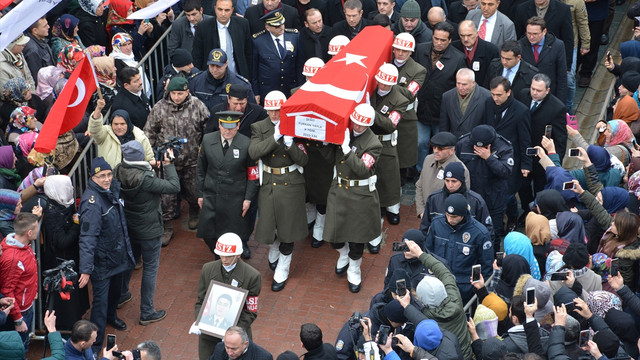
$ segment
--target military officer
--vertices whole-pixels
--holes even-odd
[[[405,32],[399,34],[395,37],[392,45],[394,58],[393,63],[398,69],[398,75],[399,77],[397,87],[401,89],[404,96],[408,98],[410,102],[403,116],[402,121],[398,125],[398,142],[397,147],[399,164],[402,184],[406,182],[408,168],[416,165],[417,161],[418,140],[417,117],[415,106],[417,103],[416,97],[417,93],[423,84],[427,73],[426,69],[411,57],[415,49],[415,38],[410,34]]]
[[[376,113],[372,106],[367,104],[359,104],[351,115],[352,130],[346,129],[343,143],[339,146],[326,146],[321,149],[322,154],[335,165],[335,177],[332,182],[327,201],[326,223],[324,228],[323,239],[329,242],[340,253],[335,270],[336,274],[342,275],[346,272],[350,292],[357,293],[361,288],[361,267],[364,244],[381,235],[380,216],[380,203],[376,186],[376,167],[382,151],[382,145],[370,128],[373,124]]]
[[[297,29],[284,29],[285,19],[280,9],[276,9],[263,16],[260,20],[265,20],[265,30],[253,35],[253,44],[254,48],[253,55],[252,85],[258,104],[268,92],[275,90],[280,91],[290,97],[291,89],[300,85],[305,81],[301,74],[303,67],[304,59]]]
[[[248,152],[250,139],[238,132],[240,120],[242,113],[231,111],[223,111],[215,114],[218,119],[219,127],[219,132],[214,132],[204,136],[197,161],[196,178],[196,197],[201,211],[197,234],[198,238],[203,238],[210,249],[214,253],[216,240],[221,234],[232,232],[240,236],[244,248],[248,247],[247,242],[251,233],[248,212],[251,202],[258,190],[258,178],[256,162],[250,158]]]
[[[371,96],[371,105],[376,111],[376,115],[372,130],[378,137],[383,146],[383,150],[376,169],[378,180],[377,186],[380,198],[381,214],[386,213],[390,224],[395,225],[399,224],[399,217],[401,186],[397,148],[398,134],[397,128],[401,121],[410,101],[402,93],[401,89],[396,86],[398,78],[398,70],[393,64],[385,63],[379,69],[375,77],[378,85],[375,94]],[[373,253],[379,252],[381,238],[369,243],[369,250]]]
[[[303,168],[309,161],[304,143],[294,141],[293,137],[280,134],[280,109],[286,100],[285,94],[277,90],[266,94],[264,101],[269,117],[252,125],[252,132],[249,153],[252,159],[259,160],[260,184],[260,189],[258,197],[258,207],[259,215],[255,235],[256,241],[271,245],[268,257],[270,267],[275,270],[272,285],[272,291],[279,291],[284,288],[287,280],[292,257],[293,243],[306,237],[308,233],[305,211],[305,183],[303,173]]]
[[[233,84],[241,84],[250,87],[249,81],[242,76],[228,69],[228,59],[226,54],[223,50],[218,48],[211,51],[207,60],[208,70],[204,70],[192,76],[189,80],[189,86],[190,92],[204,102],[208,109],[211,111],[213,107],[227,101],[227,90]],[[252,91],[250,90],[249,102],[255,103],[255,98]]]

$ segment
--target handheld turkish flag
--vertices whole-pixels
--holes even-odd
[[[367,101],[368,93],[372,93],[376,86],[375,75],[382,64],[390,61],[393,38],[392,32],[379,26],[367,26],[347,45],[285,102],[280,112],[281,119],[280,130],[281,134],[339,144],[343,142],[345,130],[349,125],[349,116],[357,105]]]
[[[96,91],[98,84],[91,60],[85,56],[80,62],[73,72],[57,100],[56,100],[47,117],[41,130],[35,145],[36,151],[47,154],[51,152],[55,147],[57,142],[58,136],[72,129],[82,120],[88,104],[92,95]]]

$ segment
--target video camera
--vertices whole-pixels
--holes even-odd
[[[355,311],[349,320],[349,325],[350,329],[358,331],[362,331],[362,326],[361,322],[362,318],[360,313],[359,311]]]
[[[186,138],[182,138],[174,136],[167,138],[169,140],[154,148],[154,157],[156,161],[160,164],[159,169],[159,174],[162,178],[162,163],[164,160],[164,155],[168,149],[172,149],[175,155],[169,160],[173,161],[179,154],[179,151],[183,148],[183,144],[186,144],[188,140]]]
[[[55,268],[47,270],[43,272],[43,288],[46,293],[46,306],[49,311],[53,310],[54,306],[54,294],[59,293],[62,300],[70,300],[70,292],[74,289],[73,282],[77,281],[78,275],[74,269],[75,261],[73,260],[66,260]]]

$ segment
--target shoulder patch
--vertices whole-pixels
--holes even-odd
[[[492,248],[492,242],[490,241],[486,241],[483,245],[483,250],[487,250]]]
[[[266,29],[265,29],[261,31],[252,35],[254,39],[255,38],[256,38],[261,35],[265,33],[266,31]]]
[[[294,28],[293,29],[287,28],[285,28],[285,32],[298,33],[298,30]]]
[[[344,345],[344,341],[343,340],[339,340],[336,344],[335,348],[336,348],[337,351],[343,350],[342,349]]]

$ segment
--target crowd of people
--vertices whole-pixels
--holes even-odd
[[[42,231],[41,270],[56,268],[73,259],[68,275],[75,287],[68,301],[52,301],[45,317],[53,358],[119,357],[117,347],[105,348],[105,328],[128,329],[116,311],[133,298],[129,283],[135,268],[142,268],[139,325],[161,322],[168,313],[153,306],[161,250],[174,236],[173,220],[181,217],[181,200],[188,204],[188,227],[203,239],[217,260],[203,265],[191,332],[199,335],[199,359],[272,359],[272,355],[252,341],[251,323],[257,318],[263,275],[243,260],[251,257],[250,237],[267,246],[273,293],[285,289],[296,244],[310,235],[312,248],[328,243],[338,252],[334,273],[346,276],[349,292],[361,291],[363,252],[379,253],[385,216],[390,225],[399,225],[401,188],[409,181],[416,182],[416,214],[422,223],[394,245],[382,291],[372,299],[370,308],[346,321],[334,345],[323,343],[322,332],[314,323],[301,326],[301,339],[308,359],[399,359],[626,358],[639,356],[640,224],[640,147],[636,142],[640,112],[640,27],[635,27],[633,39],[621,45],[622,64],[615,64],[608,52],[605,65],[619,80],[609,114],[597,124],[598,141],[589,145],[572,120],[576,86],[589,87],[600,45],[606,45],[615,1],[551,0],[500,1],[496,0],[262,0],[183,0],[147,20],[130,20],[127,16],[156,2],[148,0],[65,0],[30,26],[0,53],[0,231],[3,237],[0,260],[0,324],[0,358],[23,358],[28,348],[40,283],[32,245]],[[315,75],[367,26],[382,26],[395,35],[388,60],[376,70],[374,92],[345,119],[344,141],[334,144],[286,135],[279,110],[295,92],[310,89]],[[53,155],[34,150],[40,131],[72,73],[86,56],[91,58],[100,91],[93,94],[82,121],[59,137]],[[218,317],[206,293],[212,281],[248,291],[236,323]],[[97,150],[83,195],[77,199],[68,172],[92,138]],[[167,32],[167,65],[160,79],[149,77],[141,60]],[[161,359],[158,345],[147,341],[134,350],[120,353],[126,358]],[[223,342],[197,324],[203,317],[222,327]],[[562,167],[564,157],[574,157],[581,166],[571,170]],[[63,348],[56,327],[73,331]],[[286,351],[277,358],[292,359],[298,355]],[[5,15],[20,2],[14,2],[1,11]],[[464,307],[476,295],[477,305]],[[80,320],[90,308],[90,320]]]

